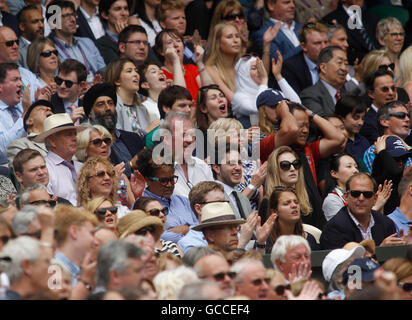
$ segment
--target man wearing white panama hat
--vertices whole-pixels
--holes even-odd
[[[33,140],[37,142],[45,142],[48,153],[45,158],[47,167],[49,171],[49,183],[47,187],[48,192],[68,200],[74,205],[77,206],[77,200],[76,185],[77,175],[82,165],[80,162],[71,160],[77,151],[77,131],[84,129],[86,127],[75,127],[69,115],[65,113],[51,115],[44,120],[44,132],[39,135]]]

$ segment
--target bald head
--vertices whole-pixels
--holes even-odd
[[[2,26],[0,29],[0,63],[17,63],[18,61],[19,48],[18,43],[18,39],[15,33],[12,29],[8,27]]]

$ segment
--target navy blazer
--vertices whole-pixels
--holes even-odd
[[[370,144],[372,144],[376,141],[378,136],[377,121],[377,113],[371,106],[367,112],[366,112],[364,120],[364,123],[360,130],[359,134],[363,136],[367,139]]]
[[[2,21],[3,25],[8,27],[12,29],[15,33],[18,38],[20,35],[19,29],[18,26],[17,18],[13,15],[4,11],[1,11],[2,17]]]
[[[292,56],[301,51],[301,45],[295,47],[291,42],[280,29],[277,35],[272,41],[270,48],[270,58],[277,58],[276,54],[276,50],[279,50],[284,60]],[[266,30],[275,24],[271,20],[267,20],[263,27],[257,31],[252,33],[251,37],[252,41],[256,44],[260,51],[260,56],[263,49],[263,36]],[[294,31],[297,37],[298,36],[298,32],[302,25],[296,22]]]
[[[79,7],[76,12],[77,16],[76,21],[77,19],[77,30],[75,34],[75,36],[81,37],[85,37],[89,38],[95,42],[97,40],[94,35],[88,23],[86,18],[80,9]],[[99,14],[99,18],[101,19],[100,16]]]
[[[313,85],[312,81],[312,77],[308,66],[305,60],[303,51],[302,51],[285,60],[283,64],[282,71],[282,75],[292,87],[298,95],[306,88]]]
[[[343,247],[346,243],[354,241],[355,242],[361,242],[363,239],[360,231],[349,215],[347,207],[343,207],[331,220],[329,220],[324,228],[320,238],[321,250],[329,250]],[[372,210],[371,213],[374,219],[375,223],[371,230],[373,239],[378,247],[384,239],[393,234],[396,233],[396,228],[394,222],[386,216],[378,212]]]
[[[59,97],[57,93],[53,94],[51,97],[50,103],[51,102],[53,106],[53,113],[57,114],[58,113],[66,113],[66,111],[64,105],[63,99]],[[79,100],[78,105],[80,108],[82,105],[82,100]]]

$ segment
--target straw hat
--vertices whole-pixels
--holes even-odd
[[[363,247],[370,252],[370,253],[375,254],[376,250],[376,245],[374,241],[375,240],[369,239],[365,240],[364,240],[359,243],[355,242],[348,242],[343,248],[343,249],[350,250],[357,246],[361,246]]]
[[[164,228],[161,220],[157,217],[152,216],[148,216],[144,211],[140,210],[133,210],[121,218],[118,222],[117,231],[120,236],[120,238],[124,238],[133,233],[145,227],[150,226],[155,226],[155,231],[154,238],[156,242],[160,237],[164,230]]]
[[[58,132],[65,130],[71,129],[75,129],[79,132],[87,128],[80,126],[75,126],[69,115],[66,113],[58,113],[47,117],[44,121],[44,131],[33,139],[36,142],[44,142],[47,137]]]
[[[246,221],[242,219],[237,219],[233,211],[228,202],[214,202],[206,204],[202,209],[201,214],[201,223],[191,229],[199,231],[205,228],[222,225],[229,225],[233,224],[238,225],[245,223]]]

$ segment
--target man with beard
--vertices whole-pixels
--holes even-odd
[[[88,118],[91,124],[98,124],[104,126],[112,135],[112,141],[114,141],[111,148],[110,160],[115,165],[124,162],[125,166],[125,173],[129,178],[133,170],[131,164],[135,163],[136,155],[144,146],[144,141],[138,134],[122,130],[116,129],[117,117],[116,107],[117,97],[115,89],[113,85],[105,83],[95,85],[88,90],[83,99],[83,106],[86,117]]]

